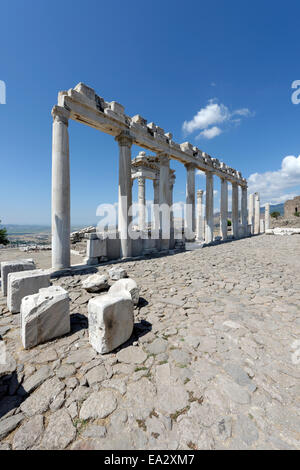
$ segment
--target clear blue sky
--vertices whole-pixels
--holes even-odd
[[[1,3],[0,55],[0,80],[5,81],[7,89],[6,105],[0,104],[0,153],[1,159],[0,214],[3,223],[50,224],[51,180],[51,108],[56,103],[58,91],[73,87],[82,80],[108,101],[115,100],[123,104],[128,115],[139,114],[174,134],[176,142],[190,141],[211,155],[242,171],[244,176],[260,174],[251,178],[251,189],[261,189],[263,198],[274,202],[283,200],[290,194],[300,194],[300,159],[290,161],[287,171],[279,170],[286,155],[298,157],[300,150],[300,106],[291,103],[291,83],[300,78],[299,2],[239,1],[152,0],[148,2],[142,0],[80,1],[13,0]],[[117,201],[118,157],[117,143],[111,137],[76,123],[70,122],[71,196],[72,224],[88,224],[98,220],[95,215],[97,204]],[[219,121],[214,114],[210,125],[202,123],[186,136],[182,124],[189,121],[201,110],[205,119],[212,103],[221,114]],[[185,200],[185,169],[175,161],[172,165],[178,172],[173,196],[175,201]],[[197,175],[197,188],[203,187],[204,178]],[[147,198],[152,198],[152,186],[147,183]],[[259,175],[270,171],[266,179]],[[201,132],[214,128],[206,135]]]

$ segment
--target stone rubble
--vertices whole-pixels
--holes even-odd
[[[87,292],[94,293],[99,292],[103,290],[107,290],[109,287],[108,280],[108,276],[106,275],[101,275],[97,273],[92,275],[88,277],[82,281],[82,286]]]
[[[69,295],[66,290],[59,286],[52,286],[47,288],[41,288],[37,294],[31,295],[23,298],[21,306],[21,336],[23,345],[25,349],[31,348],[37,345],[69,333],[70,329],[69,302]]]
[[[127,273],[125,269],[121,267],[114,267],[110,269],[109,269],[108,273],[111,280],[119,280],[127,277]]]
[[[1,262],[1,281],[2,295],[5,296],[7,295],[8,278],[8,274],[11,273],[35,269],[35,264],[33,260],[31,259],[26,259],[28,260],[5,261]]]
[[[117,264],[128,272],[129,277],[138,280],[141,298],[134,310],[135,321],[132,335],[124,345],[108,354],[98,354],[89,343],[87,318],[89,301],[106,296],[86,292],[82,287],[82,280],[87,276],[74,273],[53,279],[54,284],[70,292],[71,333],[26,351],[20,343],[19,315],[11,315],[8,311],[5,298],[0,298],[0,326],[6,347],[7,364],[0,364],[0,449],[186,449],[299,449],[300,427],[299,395],[300,287],[299,261],[295,254],[300,252],[300,237],[275,237],[257,236],[170,256],[128,261]],[[99,275],[104,273],[103,267],[99,268]]]
[[[23,272],[9,273],[8,278],[7,301],[7,307],[11,313],[19,313],[21,308],[21,303],[23,298],[30,295],[35,294],[42,288],[50,287],[50,272],[45,270],[40,269],[36,269]]]
[[[125,291],[125,292],[129,293],[131,299],[134,305],[138,305],[139,301],[139,289],[136,282],[133,279],[127,278],[123,279],[120,279],[113,284],[108,291],[110,295],[118,295],[123,292]]]
[[[130,294],[126,291],[122,291],[113,295],[109,294],[95,297],[89,301],[88,306],[89,332],[89,339],[90,343],[97,352],[101,354],[110,352],[127,341],[132,334],[134,322],[133,305]]]

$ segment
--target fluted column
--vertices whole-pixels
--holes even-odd
[[[146,207],[145,186],[145,178],[143,177],[138,177],[138,206],[139,204],[138,222],[139,230],[143,231],[146,227]]]
[[[52,109],[53,123],[52,150],[52,267],[57,270],[70,267],[70,174],[69,151],[69,143],[68,126],[69,112],[64,108],[57,106]]]
[[[260,197],[258,192],[254,193],[254,234],[259,234],[260,232]]]
[[[174,223],[173,206],[173,191],[175,180],[176,179],[175,175],[170,175],[169,180],[169,198],[170,216],[170,225],[171,233],[174,228]]]
[[[153,219],[153,229],[156,230],[154,231],[159,230],[160,225],[159,206],[159,179],[154,179],[153,182],[153,192],[154,196],[153,201],[154,205],[153,212],[154,221]]]
[[[248,224],[251,225],[251,234],[255,233],[254,232],[254,194],[250,194],[248,198]]]
[[[241,189],[241,214],[242,224],[244,228],[244,236],[247,236],[247,227],[248,223],[247,218],[247,186],[242,186]]]
[[[270,228],[270,205],[268,202],[265,206],[265,230],[271,229]]]
[[[132,219],[132,215],[129,215],[129,210],[132,204],[132,194],[131,171],[131,155],[132,137],[128,131],[123,131],[116,139],[119,145],[119,184],[118,219],[118,227],[120,239],[120,258],[131,257],[131,240],[128,229]]]
[[[213,230],[214,232],[214,202],[213,177],[213,173],[207,170],[206,175],[206,222],[205,241],[206,243],[210,243],[213,241],[214,237]]]
[[[204,223],[203,204],[203,195],[204,191],[202,190],[197,190],[197,202],[196,213],[197,211],[196,220],[196,228],[197,240],[203,240],[205,237],[205,233],[204,229],[205,229]]]
[[[233,182],[232,185],[232,230],[233,236],[234,238],[238,238],[238,226],[239,222],[238,217],[238,187],[237,183]]]
[[[227,240],[228,230],[228,184],[226,179],[222,178],[221,179],[221,190],[220,211],[220,235],[224,241],[226,238]]]
[[[185,232],[185,236],[187,240],[194,240],[195,236],[195,164],[186,164],[185,166],[187,171],[186,186],[186,209]]]
[[[169,173],[170,169],[169,164],[169,158],[167,154],[160,153],[158,154],[160,165],[159,193],[160,211],[160,227],[162,240],[161,243],[161,248],[164,250],[168,250],[170,241],[170,219],[169,196]]]

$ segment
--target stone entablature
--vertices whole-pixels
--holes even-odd
[[[166,133],[163,129],[152,122],[147,125],[147,120],[139,115],[131,117],[126,115],[123,106],[115,101],[107,102],[101,97],[97,95],[93,89],[80,82],[75,88],[60,92],[58,96],[58,106],[54,106],[53,111],[53,115],[61,115],[64,117],[67,112],[69,118],[86,124],[92,127],[114,136],[119,136],[122,132],[127,131],[134,144],[149,150],[153,152],[162,153],[185,164],[190,163],[194,163],[197,168],[203,171],[213,171],[213,173],[232,182],[236,182],[241,186],[247,185],[246,179],[242,177],[241,173],[231,168],[224,163],[202,151],[188,142],[179,144],[174,141],[171,133]]]
[[[287,219],[291,218],[295,216],[295,213],[299,213],[300,216],[300,196],[297,196],[292,199],[285,202],[284,207],[284,217]]]

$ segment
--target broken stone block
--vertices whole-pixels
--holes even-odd
[[[91,345],[98,353],[102,354],[110,352],[128,340],[132,334],[134,322],[133,304],[127,293],[122,292],[118,295],[104,295],[95,297],[90,300],[88,304],[89,334],[89,340]]]
[[[139,289],[136,282],[132,279],[130,278],[126,278],[128,279],[121,279],[117,281],[110,287],[109,292],[110,295],[117,295],[123,292],[128,293],[134,305],[137,305],[139,301]]]
[[[35,264],[33,260],[31,259],[21,259],[23,260],[9,261],[4,261],[1,263],[1,267],[2,291],[3,296],[7,296],[7,278],[9,273],[22,271],[31,270],[35,269]]]
[[[82,281],[82,287],[88,292],[94,293],[95,292],[99,292],[102,290],[108,289],[109,285],[108,284],[108,276],[106,275],[101,275],[97,273],[90,276]]]
[[[8,277],[7,300],[7,306],[11,313],[16,313],[20,312],[21,302],[24,297],[29,295],[36,294],[42,288],[50,286],[50,275],[49,271],[40,269],[38,270],[30,270],[25,272],[21,272],[9,273]]]
[[[109,275],[111,280],[118,280],[122,278],[126,278],[127,277],[127,273],[125,269],[120,267],[112,267],[108,272]]]
[[[53,286],[40,289],[39,293],[27,296],[22,300],[21,309],[21,337],[24,348],[28,349],[57,337],[67,334],[70,330],[69,299],[69,295],[66,290],[59,286]]]

